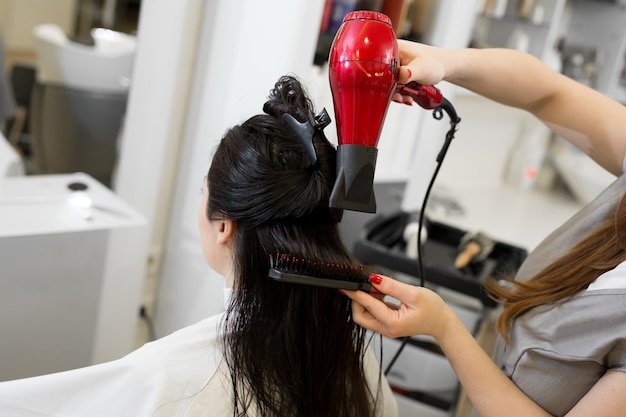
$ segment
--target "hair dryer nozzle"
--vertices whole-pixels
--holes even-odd
[[[330,207],[345,209],[370,213],[376,213],[376,203],[373,188],[373,184],[377,153],[377,148],[360,145],[350,144],[337,146],[337,178],[331,194],[329,203]]]

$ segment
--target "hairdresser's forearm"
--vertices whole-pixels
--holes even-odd
[[[462,49],[462,50],[441,50],[447,69],[445,80],[468,89],[497,102],[529,111],[545,123],[558,134],[581,149],[607,170],[617,175],[622,174],[622,165],[626,149],[626,107],[598,92],[550,69],[539,60],[531,55],[510,49]]]
[[[461,321],[456,316],[451,314],[446,326],[445,333],[436,339],[455,372],[473,405],[481,417],[521,417],[550,416],[513,384],[511,380],[504,375],[467,330]]]
[[[455,50],[445,49],[441,50],[446,68],[445,80],[468,89],[493,100],[503,104],[532,111],[536,108],[538,103],[554,94],[557,89],[558,81],[563,75],[551,70],[535,57],[512,49],[496,48],[478,49],[470,48]]]

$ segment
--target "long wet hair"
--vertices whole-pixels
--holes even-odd
[[[626,193],[613,212],[607,216],[597,229],[584,238],[563,255],[550,264],[527,281],[509,281],[510,285],[500,285],[494,280],[486,281],[486,289],[496,300],[503,304],[504,308],[496,324],[497,329],[505,341],[509,341],[509,329],[514,320],[531,309],[542,304],[554,303],[573,296],[583,291],[602,274],[613,269],[626,260]]]
[[[341,241],[337,224],[342,216],[342,210],[329,208],[329,196],[335,180],[336,151],[319,130],[313,139],[318,161],[311,165],[302,145],[281,116],[286,112],[303,123],[314,106],[296,77],[283,76],[276,84],[263,108],[265,114],[256,115],[228,131],[217,148],[207,177],[209,194],[207,212],[208,219],[231,219],[236,225],[233,252],[235,282],[233,294],[225,315],[224,349],[234,391],[234,416],[244,416],[251,413],[269,417],[298,416],[375,416],[379,387],[368,387],[364,373],[365,331],[351,320],[350,300],[336,290],[276,282],[268,278],[269,256],[278,252],[292,254],[310,259],[346,264],[355,262]]]

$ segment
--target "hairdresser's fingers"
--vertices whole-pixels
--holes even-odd
[[[404,104],[411,106],[412,106],[414,101],[412,97],[407,95],[403,95],[400,93],[394,93],[392,97],[392,101],[399,103]]]
[[[396,303],[388,300],[386,299],[384,299],[382,300],[389,309],[394,310],[398,310],[401,308],[401,304]]]
[[[402,283],[380,275],[372,274],[369,279],[377,290],[390,296],[400,302],[398,306],[379,300],[364,292],[360,291],[352,292],[346,291],[345,294],[352,299],[353,322],[391,338],[421,334],[435,337],[436,339],[446,332],[447,325],[454,313],[440,296],[433,291],[428,289]]]
[[[445,75],[445,68],[444,64],[445,52],[440,48],[405,40],[398,39],[400,64],[398,82],[401,84],[405,84],[411,81],[415,81],[421,84],[428,85],[434,85],[443,80]]]
[[[376,315],[372,314],[371,307],[373,305],[379,304],[383,306],[383,308],[387,308],[383,302],[375,299],[367,294],[359,291],[356,292],[346,293],[349,297],[353,299],[352,304],[352,315],[353,321],[363,327],[375,332],[383,334],[385,333],[385,326],[381,323]],[[368,301],[367,298],[362,296],[367,296],[373,300],[372,302]],[[358,299],[362,299],[366,301],[359,302]]]
[[[402,84],[406,84],[411,81],[413,81],[413,72],[409,66],[400,66],[399,71],[398,82]]]
[[[442,68],[440,68],[438,64],[432,61],[432,59],[424,57],[418,57],[409,62],[405,65],[399,68],[399,72],[398,83],[402,84],[406,84],[412,81],[415,81],[423,85],[435,85],[443,80],[444,73]]]
[[[368,293],[370,296],[380,301],[386,305],[389,309],[393,310],[397,310],[402,306],[397,303],[385,299],[386,295],[379,292],[374,288]],[[355,298],[360,297],[364,296],[356,296],[356,291],[342,290],[343,294],[354,300]]]
[[[419,55],[419,47],[415,42],[402,39],[398,39],[397,41],[399,56],[399,65],[405,65]]]
[[[379,292],[374,288],[373,287],[369,294],[373,297],[379,300],[383,301],[384,297],[385,299],[385,294],[383,294]]]
[[[418,289],[414,286],[397,281],[392,278],[378,274],[371,274],[369,279],[371,283],[378,292],[388,295],[394,298],[409,306],[414,306],[416,303],[416,299],[418,295]]]
[[[368,294],[361,291],[354,292],[345,292],[352,300],[352,312],[353,320],[358,324],[371,330],[392,338],[409,335],[411,334],[407,324],[411,322],[410,309],[403,305],[399,305],[388,304],[375,298]]]

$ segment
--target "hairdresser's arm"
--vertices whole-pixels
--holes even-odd
[[[401,64],[399,82],[406,83],[411,80],[426,84],[436,84],[441,81],[447,81],[460,86],[500,103],[529,111],[545,123],[558,134],[585,152],[607,170],[617,175],[622,174],[622,165],[626,151],[626,107],[590,88],[552,70],[532,55],[509,49],[474,49],[470,48],[456,50],[439,48],[403,40],[398,40]]]
[[[415,335],[428,335],[434,337],[450,363],[475,408],[482,417],[524,417],[549,416],[549,414],[523,393],[509,378],[505,376],[479,345],[457,316],[437,294],[425,288],[404,284],[387,277],[382,277],[380,285],[373,282],[374,286],[380,293],[389,295],[400,301],[400,305],[388,305],[379,299],[360,291],[355,292],[344,291],[352,299],[353,318],[355,322],[367,328],[392,338]],[[622,417],[626,416],[626,396],[620,394],[626,390],[626,372],[616,371],[608,371],[591,389],[566,416],[571,417]]]
[[[479,345],[457,316],[436,293],[424,288],[407,285],[384,276],[380,285],[374,284],[381,293],[389,295],[401,301],[399,308],[391,308],[380,300],[360,291],[354,292],[346,291],[347,295],[353,299],[353,318],[355,322],[369,329],[393,338],[419,334],[433,336],[443,351],[475,408],[482,417],[498,416],[521,417],[550,416],[515,386],[509,378],[505,376]]]

